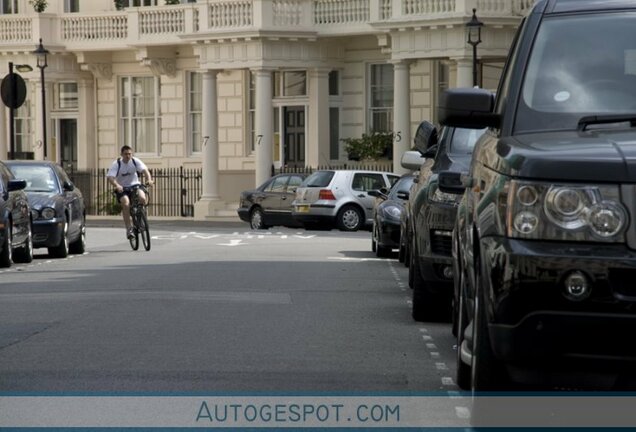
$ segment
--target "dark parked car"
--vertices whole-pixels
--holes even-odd
[[[238,214],[243,221],[249,222],[252,229],[265,229],[277,225],[288,226],[293,227],[302,225],[292,218],[291,213],[291,204],[295,197],[296,189],[308,175],[301,173],[278,174],[268,180],[256,189],[241,192]]]
[[[51,257],[60,258],[66,257],[70,253],[79,254],[84,253],[86,244],[86,214],[82,192],[74,186],[67,174],[60,165],[49,161],[24,161],[12,160],[4,162],[17,178],[26,180],[26,192],[31,208],[33,228],[33,248],[48,248],[48,252]]]
[[[523,382],[550,388],[565,383],[568,387],[612,389],[614,382],[626,390],[634,388],[633,374],[636,366],[636,346],[630,336],[636,333],[636,154],[636,71],[632,56],[636,49],[636,3],[632,1],[577,1],[554,0],[537,2],[520,27],[496,94],[480,89],[454,89],[441,96],[439,111],[441,123],[457,127],[489,127],[487,133],[478,141],[468,173],[440,173],[440,185],[446,192],[464,191],[462,211],[457,217],[453,249],[456,272],[458,369],[457,380],[460,387],[481,390],[508,389]]]
[[[421,166],[417,182],[411,190],[410,213],[409,282],[412,289],[412,317],[418,321],[449,319],[451,310],[453,281],[451,246],[452,233],[459,199],[458,195],[445,193],[438,188],[437,175],[440,171],[449,170],[458,172],[467,170],[475,143],[485,130],[445,127],[439,134],[439,140],[435,144],[436,134],[431,134],[431,142],[426,143],[427,147],[423,155],[430,159]]]
[[[377,197],[373,212],[372,243],[372,250],[379,257],[386,257],[391,253],[392,249],[399,248],[400,240],[400,222],[401,214],[405,209],[405,202],[408,201],[410,188],[415,178],[413,174],[406,174],[399,179],[389,190],[383,189],[375,191],[370,191],[369,195]]]
[[[30,208],[27,197],[23,190],[26,186],[26,181],[16,178],[4,164],[0,161],[0,267],[10,267],[13,262],[29,263],[33,258],[33,251]]]

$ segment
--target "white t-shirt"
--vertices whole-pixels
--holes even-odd
[[[118,183],[123,187],[129,187],[135,185],[140,184],[138,173],[147,169],[146,165],[139,159],[133,157],[131,160],[126,163],[122,160],[115,160],[111,166],[107,173],[107,177],[115,177]],[[134,158],[135,163],[132,162]]]

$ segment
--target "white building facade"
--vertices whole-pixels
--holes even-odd
[[[118,156],[120,146],[128,143],[150,168],[203,167],[204,195],[195,208],[196,218],[211,217],[228,202],[235,202],[240,191],[262,183],[271,175],[272,166],[318,167],[348,161],[341,139],[373,131],[393,132],[394,172],[402,172],[399,162],[402,153],[410,148],[414,131],[422,120],[436,121],[435,105],[440,92],[447,87],[472,86],[472,47],[466,43],[466,26],[474,8],[484,25],[478,50],[479,84],[494,89],[519,22],[534,0],[206,0],[173,2],[162,0],[48,0],[46,10],[37,14],[27,0],[0,0],[0,65],[8,74],[9,65],[32,65],[33,71],[20,73],[27,83],[27,102],[14,112],[14,152],[39,159],[46,157],[76,169],[105,168]],[[3,104],[0,111],[0,155],[9,154],[11,112]],[[33,51],[41,38],[48,52],[43,91]]]

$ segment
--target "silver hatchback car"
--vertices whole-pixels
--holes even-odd
[[[348,170],[323,170],[315,172],[303,181],[296,191],[296,197],[292,205],[292,217],[307,228],[322,226],[336,227],[344,231],[355,231],[372,224],[372,217],[375,197],[368,195],[369,191],[384,188],[388,190],[400,177],[396,174],[376,171]]]

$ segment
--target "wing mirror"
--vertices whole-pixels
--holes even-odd
[[[9,180],[7,187],[7,188],[9,192],[14,191],[21,190],[26,188],[27,184],[26,180],[22,180],[12,179],[14,180]]]
[[[63,185],[63,189],[66,191],[73,191],[75,187],[74,187],[73,183],[72,183],[68,181],[64,181]]]
[[[418,151],[406,151],[402,156],[401,162],[401,166],[406,169],[415,171],[419,170],[421,166],[426,160],[424,156]]]
[[[439,190],[445,193],[458,194],[463,194],[467,187],[472,187],[472,177],[470,177],[464,173],[447,171],[443,171],[438,174],[438,186]]]

